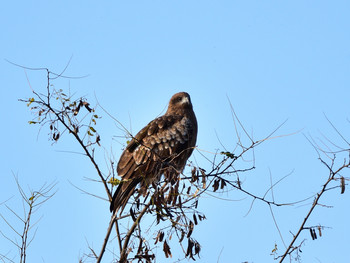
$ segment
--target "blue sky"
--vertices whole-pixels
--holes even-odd
[[[229,150],[233,150],[237,142],[228,97],[244,126],[257,139],[262,139],[288,118],[287,122],[276,134],[300,133],[266,142],[254,151],[257,169],[244,175],[243,180],[247,188],[257,194],[263,194],[270,185],[270,170],[274,181],[293,171],[275,190],[275,198],[282,202],[299,200],[316,193],[327,178],[327,170],[317,161],[318,156],[303,135],[318,139],[324,135],[334,142],[344,145],[325,118],[324,113],[346,137],[349,131],[350,37],[350,3],[346,1],[226,1],[80,1],[10,1],[3,3],[0,12],[1,35],[0,58],[2,97],[0,114],[1,126],[0,133],[3,152],[0,162],[2,169],[0,189],[0,204],[11,197],[6,204],[20,212],[22,208],[12,174],[16,173],[24,188],[38,188],[45,182],[57,181],[58,193],[36,213],[37,219],[43,214],[35,239],[28,251],[28,262],[74,262],[88,250],[86,240],[99,251],[110,217],[107,203],[83,194],[70,183],[103,196],[102,186],[86,181],[83,177],[96,178],[92,165],[83,156],[65,151],[79,151],[78,145],[67,136],[53,146],[44,127],[38,135],[38,127],[27,124],[32,117],[25,105],[17,100],[32,96],[24,70],[7,63],[5,59],[30,67],[46,67],[55,72],[60,72],[73,57],[65,74],[71,76],[90,76],[80,79],[58,79],[53,84],[58,87],[97,101],[111,114],[131,129],[134,134],[152,119],[163,112],[171,95],[179,91],[190,93],[199,124],[198,148],[213,152],[221,147],[216,135]],[[272,220],[269,208],[264,204],[256,202],[251,212],[246,216],[251,200],[235,190],[219,197],[243,201],[227,202],[207,196],[200,207],[207,217],[193,233],[202,245],[201,258],[196,262],[273,262],[270,252],[276,242],[282,251],[283,245]],[[350,200],[348,190],[342,196],[337,189],[327,193],[322,202],[334,208],[330,209],[318,207],[310,221],[310,225],[322,224],[329,227],[321,238],[313,241],[307,231],[299,238],[306,239],[301,256],[304,262],[348,262],[349,258],[347,251],[350,240],[348,204]],[[303,219],[311,202],[306,202],[301,205],[273,210],[287,244]],[[99,122],[103,146],[118,158],[122,148],[115,136],[123,136],[112,119],[101,111],[103,117]],[[31,86],[38,91],[44,91],[46,86],[46,72],[26,71]],[[0,237],[0,253],[16,256],[16,249],[4,238]],[[182,257],[179,249],[174,247],[171,263]],[[11,218],[3,203],[0,213]],[[2,220],[0,226],[10,234]],[[104,164],[103,153],[97,157]],[[197,152],[192,158],[201,159]]]

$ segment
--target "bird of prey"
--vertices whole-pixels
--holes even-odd
[[[130,197],[136,190],[144,195],[146,194],[148,189],[153,183],[157,183],[160,179],[162,175],[167,175],[166,178],[176,179],[178,175],[182,172],[188,159],[192,153],[196,143],[197,133],[197,122],[189,94],[185,92],[180,92],[171,97],[166,113],[162,116],[155,119],[137,133],[127,145],[120,158],[117,168],[117,173],[122,179],[118,187],[113,196],[110,206],[110,212],[116,212],[120,209],[124,209]]]

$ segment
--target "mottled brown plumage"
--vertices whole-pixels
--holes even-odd
[[[139,185],[139,192],[145,195],[151,183],[159,180],[162,174],[166,174],[168,179],[175,179],[183,170],[188,159],[192,153],[196,143],[197,133],[197,121],[192,106],[189,94],[185,92],[180,92],[171,97],[167,111],[164,115],[153,120],[136,135],[127,146],[120,158],[117,168],[118,175],[122,177],[122,180],[114,194],[110,207],[110,211],[117,211],[121,208],[124,209],[130,197],[134,192],[136,187]]]

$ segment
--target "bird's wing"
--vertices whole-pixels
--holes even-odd
[[[127,146],[120,159],[118,165],[118,174],[125,180],[132,179],[136,175],[142,174],[146,176],[154,172],[154,168],[159,165],[159,162],[172,162],[187,150],[190,153],[187,153],[185,159],[187,160],[193,149],[191,144],[193,135],[193,124],[187,117],[174,115],[164,115],[152,121],[137,134]]]
[[[164,171],[163,168],[172,167],[176,168],[175,173],[180,173],[183,169],[188,157],[191,155],[193,148],[193,140],[195,125],[186,117],[174,115],[164,115],[152,121],[145,127],[129,142],[120,159],[117,168],[118,175],[122,177],[122,181],[114,194],[110,208],[111,212],[125,207],[136,186],[140,183],[145,187],[155,178]],[[146,188],[140,190],[145,194]]]

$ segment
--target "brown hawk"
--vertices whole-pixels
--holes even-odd
[[[192,106],[189,94],[185,92],[180,92],[172,96],[169,103],[167,111],[164,115],[153,120],[133,137],[121,155],[117,168],[117,173],[122,179],[118,187],[113,196],[110,207],[111,212],[117,211],[121,208],[123,210],[138,185],[138,191],[145,195],[150,185],[160,180],[161,175],[166,175],[167,180],[173,180],[182,172],[188,159],[192,153],[196,143],[197,133],[197,121]]]

